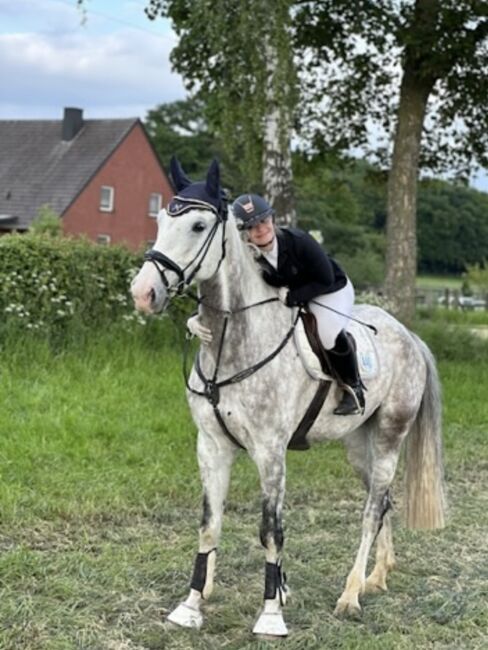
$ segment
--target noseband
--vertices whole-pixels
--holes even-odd
[[[227,202],[222,200],[219,210],[210,204],[194,200],[190,201],[175,197],[173,204],[177,206],[176,210],[172,211],[168,208],[168,216],[175,218],[193,209],[207,210],[216,215],[216,219],[205,240],[193,259],[182,269],[174,260],[153,248],[144,253],[144,260],[153,263],[158,271],[165,288],[169,291],[170,287],[165,271],[172,271],[177,275],[178,281],[175,291],[175,295],[181,295],[186,287],[190,284],[201,267],[219,227],[222,223],[222,241],[221,256],[217,265],[214,275],[217,273],[226,254],[225,228],[227,221]],[[185,275],[186,271],[194,264],[196,264],[189,274]]]

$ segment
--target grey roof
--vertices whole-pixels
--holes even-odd
[[[0,229],[12,227],[12,216],[17,229],[27,228],[38,213],[40,207],[47,203],[59,216],[63,213],[99,168],[139,120],[135,118],[125,119],[111,119],[85,120],[81,129],[71,141],[62,141],[62,120],[0,120]]]

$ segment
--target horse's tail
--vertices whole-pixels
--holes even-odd
[[[426,362],[427,374],[426,383],[419,411],[407,439],[406,455],[405,500],[406,523],[408,527],[419,529],[434,529],[444,527],[445,521],[444,477],[443,472],[442,439],[441,388],[434,358],[426,344],[414,334],[413,336]]]

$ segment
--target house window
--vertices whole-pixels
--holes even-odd
[[[102,186],[100,194],[100,205],[99,207],[100,211],[109,212],[113,211],[114,203],[114,188],[110,186]]]
[[[104,234],[100,234],[98,235],[97,236],[97,243],[103,245],[108,245],[111,243],[111,239],[110,235]]]
[[[159,193],[151,193],[149,199],[149,205],[148,212],[149,216],[156,217],[161,209],[162,203],[162,195]]]

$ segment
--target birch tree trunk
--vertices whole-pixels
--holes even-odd
[[[265,198],[275,210],[277,222],[281,225],[296,225],[296,217],[293,187],[293,179],[291,153],[291,119],[290,110],[286,104],[277,100],[275,91],[276,83],[274,78],[278,64],[278,58],[276,50],[270,46],[266,47],[267,71],[266,108],[264,123],[263,152],[263,174],[262,178],[265,191]],[[286,91],[282,94],[287,95]]]

